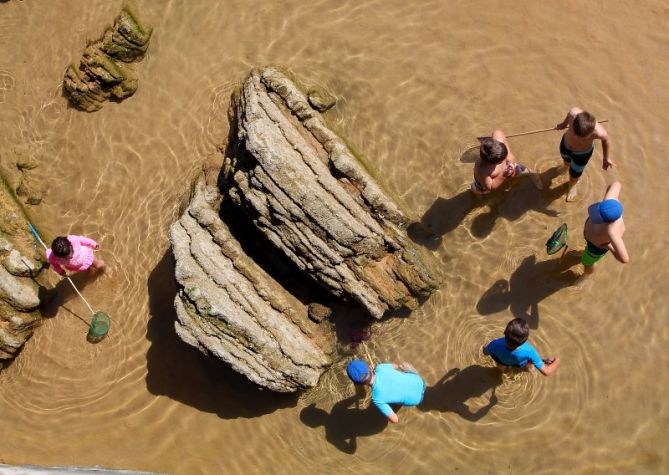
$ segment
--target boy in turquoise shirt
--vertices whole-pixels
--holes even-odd
[[[503,336],[505,337],[490,341],[483,349],[484,354],[491,356],[502,370],[506,369],[506,367],[522,367],[533,366],[540,371],[543,375],[548,376],[554,372],[560,366],[560,358],[554,358],[541,359],[535,348],[527,342],[529,335],[529,326],[525,320],[521,318],[515,318],[508,323]]]
[[[393,423],[399,423],[398,417],[389,404],[399,404],[407,406],[416,406],[422,402],[425,389],[425,383],[412,365],[405,363],[398,365],[390,363],[384,363],[371,368],[364,362],[360,360],[352,360],[347,367],[347,374],[354,384],[362,384],[372,386],[372,403]]]

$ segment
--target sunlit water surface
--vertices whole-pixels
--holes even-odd
[[[0,153],[6,167],[13,149],[28,150],[50,176],[48,194],[30,213],[50,237],[72,231],[99,239],[109,272],[84,288],[87,298],[114,318],[109,336],[97,346],[85,342],[87,308],[71,295],[35,334],[14,364],[0,374],[0,462],[54,465],[90,465],[180,473],[666,473],[668,469],[667,346],[667,226],[669,210],[665,168],[669,118],[669,9],[663,1],[348,1],[144,1],[139,4],[155,30],[147,58],[138,66],[140,86],[135,96],[90,115],[68,107],[59,85],[66,65],[77,58],[88,39],[97,38],[120,9],[120,1],[12,1],[0,4]],[[221,363],[205,357],[178,340],[173,329],[173,275],[166,234],[198,168],[226,137],[228,97],[252,66],[279,64],[310,84],[325,87],[340,99],[327,120],[369,159],[381,181],[441,238],[427,244],[446,273],[445,286],[408,319],[395,320],[375,329],[368,349],[378,360],[411,360],[430,385],[424,406],[400,410],[400,425],[387,427],[364,394],[356,396],[340,365],[325,375],[317,389],[298,397],[259,391]],[[490,200],[476,201],[466,191],[472,177],[471,150],[477,137],[500,125],[509,133],[554,126],[574,104],[609,120],[614,170],[603,173],[599,146],[584,176],[578,201],[564,203],[564,176],[556,177],[543,193],[522,179]],[[581,250],[586,205],[602,196],[607,181],[622,180],[630,264],[623,266],[607,255],[593,280],[574,286],[576,254],[550,259],[542,247],[547,236],[563,221],[570,225],[570,249]],[[531,341],[545,355],[561,355],[564,365],[549,379],[530,373],[499,376],[479,350],[485,341],[500,336],[506,321],[525,314],[532,325]],[[518,160],[549,175],[559,161],[558,132],[511,139]]]

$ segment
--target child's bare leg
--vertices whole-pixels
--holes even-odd
[[[94,260],[91,266],[92,269],[97,272],[102,272],[106,269],[106,265],[104,261],[103,260],[98,258],[94,258]]]
[[[587,275],[592,275],[595,269],[595,265],[594,264],[589,266],[585,265],[584,266],[584,274]]]
[[[578,189],[577,186],[579,182],[579,178],[570,177],[569,184],[569,188],[567,193],[566,200],[568,202],[573,202],[576,198],[578,193]]]

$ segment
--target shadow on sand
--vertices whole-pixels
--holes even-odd
[[[423,402],[418,406],[420,410],[426,411],[454,412],[466,420],[477,421],[486,416],[490,410],[498,401],[495,390],[502,382],[502,374],[497,368],[472,365],[461,370],[457,368],[451,369],[435,385],[426,388]],[[488,404],[472,412],[466,404],[467,400],[481,396],[492,389],[492,391]]]
[[[497,281],[484,293],[476,306],[478,312],[482,315],[487,315],[500,312],[510,307],[511,313],[516,317],[525,319],[531,328],[538,329],[539,321],[538,303],[561,289],[574,285],[581,275],[569,269],[580,263],[581,251],[571,250],[561,257],[537,263],[535,255],[526,257],[517,269],[513,272],[508,281],[503,279]]]
[[[357,437],[371,436],[384,430],[388,424],[388,419],[381,414],[371,403],[367,408],[357,408],[357,404],[362,398],[359,389],[356,394],[335,404],[329,414],[325,410],[317,408],[312,404],[302,410],[300,414],[300,420],[306,425],[313,428],[324,426],[326,440],[344,453],[353,454],[357,448]]]
[[[85,314],[81,315],[73,311],[70,307],[65,304],[73,300],[80,300],[80,298],[64,276],[54,287],[48,288],[38,284],[38,295],[41,302],[43,302],[39,309],[40,313],[43,318],[51,318],[55,317],[60,309],[64,310],[74,317],[82,321],[88,327],[92,316],[87,309]],[[82,294],[87,285],[95,281],[100,274],[94,274],[89,271],[71,275],[70,278],[77,288]],[[44,272],[51,272],[49,269]]]
[[[490,234],[498,217],[513,221],[519,218],[530,209],[554,218],[558,215],[557,211],[549,209],[550,204],[567,192],[568,183],[550,188],[551,181],[558,176],[562,170],[562,166],[556,166],[540,174],[541,180],[545,185],[543,190],[537,190],[528,177],[524,176],[506,181],[503,187],[483,196],[476,196],[467,189],[451,198],[437,198],[419,221],[410,225],[408,231],[410,237],[417,243],[435,251],[440,246],[442,237],[459,226],[470,212],[482,206],[488,206],[488,212],[480,214],[472,221],[471,232],[476,238],[483,238]]]
[[[147,357],[148,371],[146,381],[148,390],[154,395],[163,395],[203,411],[217,414],[221,418],[255,417],[273,412],[277,409],[296,406],[298,394],[283,394],[261,389],[214,356],[207,356],[185,343],[177,336],[174,326],[176,315],[174,300],[176,293],[173,256],[168,250],[149,276],[148,283],[150,315],[147,331],[147,337],[151,342]]]

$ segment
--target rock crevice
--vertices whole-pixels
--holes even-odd
[[[205,166],[205,173],[197,179],[188,207],[169,232],[176,263],[177,295],[175,301],[178,334],[186,342],[225,361],[259,385],[284,393],[315,386],[322,373],[338,358],[331,310],[310,297],[298,299],[257,263],[275,253],[286,260],[277,264],[305,276],[314,290],[322,289],[353,311],[363,309],[370,317],[381,318],[388,310],[413,309],[438,286],[429,256],[422,255],[408,239],[404,225],[410,221],[397,204],[383,191],[342,140],[328,128],[320,112],[287,76],[272,68],[253,70],[233,99],[231,109],[231,131],[222,164],[217,167]],[[232,230],[234,219],[248,221],[250,232],[264,242],[261,249],[249,253]],[[221,211],[221,202],[234,208],[234,216]]]

